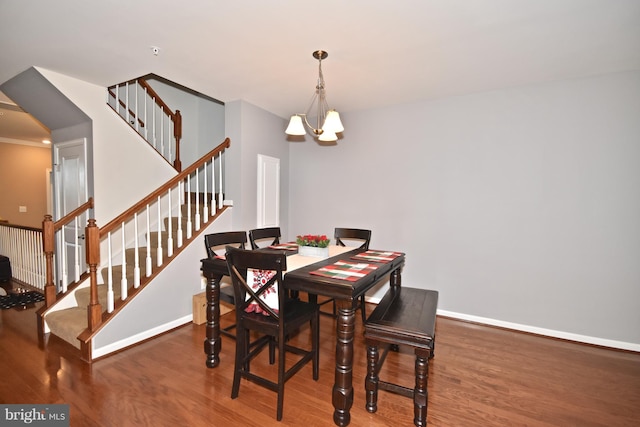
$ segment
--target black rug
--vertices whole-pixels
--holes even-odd
[[[11,294],[4,296],[0,296],[0,309],[7,309],[18,306],[22,306],[45,300],[45,298],[43,294],[36,292],[29,291],[27,292]]]

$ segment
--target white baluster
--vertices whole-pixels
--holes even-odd
[[[66,224],[61,228],[61,232],[59,235],[60,238],[58,244],[58,253],[60,254],[61,272],[62,270],[61,277],[61,284],[62,292],[65,293],[67,292],[68,279],[67,262],[67,256],[65,248],[65,244],[64,240],[65,238]]]
[[[212,184],[211,189],[212,187],[211,195],[212,193],[211,210],[211,215],[214,217],[217,211],[216,194],[216,184],[215,163],[215,155],[213,155],[211,161],[211,168]]]
[[[183,243],[183,237],[182,218],[183,190],[182,192],[183,186],[183,181],[178,181],[178,200],[179,198],[178,206],[178,210],[177,215],[178,213],[177,228],[178,226],[177,233],[178,247],[182,247]]]
[[[148,142],[148,128],[149,128],[147,119],[147,115],[148,109],[147,103],[148,97],[147,88],[145,85],[144,92],[144,137]]]
[[[136,80],[135,91],[135,111],[134,109],[135,117],[135,128],[138,133],[141,131],[139,131],[139,127],[140,119],[139,121],[138,101],[138,91],[139,85]]]
[[[218,208],[222,210],[223,204],[223,176],[222,172],[223,166],[223,161],[222,156],[223,152],[221,151],[219,155],[220,162],[219,167],[219,193]]]
[[[204,215],[203,221],[206,225],[208,223],[209,215],[208,201],[207,184],[207,163],[205,160],[203,167],[203,181],[204,185],[203,194],[204,195],[203,200],[203,217]]]
[[[196,197],[195,216],[195,229],[196,231],[200,230],[201,219],[200,214],[200,205],[199,178],[199,169],[196,169],[195,174],[195,179],[196,189],[195,193]]]
[[[107,312],[110,313],[114,311],[114,294],[113,289],[112,266],[112,261],[111,257],[112,255],[111,236],[111,232],[108,232],[107,238],[108,254],[108,264],[107,269],[108,269],[107,292]]]
[[[158,267],[162,265],[163,259],[162,238],[161,233],[162,229],[161,210],[160,196],[158,196],[157,203],[157,229],[158,227],[157,234],[158,239],[157,256],[157,265]]]
[[[150,243],[151,243],[150,217],[150,208],[148,203],[146,206],[146,220],[147,224],[146,237],[146,277],[150,277],[152,273],[152,266],[151,247]]]
[[[138,223],[138,214],[134,212],[134,256],[135,254],[134,261],[134,288],[139,288],[140,284],[140,271],[139,248]]]
[[[77,282],[80,280],[80,255],[79,248],[80,250],[79,239],[79,217],[76,216],[74,219],[75,240],[74,249],[74,281]]]
[[[128,295],[128,280],[126,274],[127,269],[126,254],[126,244],[125,227],[125,223],[123,220],[121,227],[121,265],[121,300],[126,300]]]
[[[125,112],[126,120],[130,125],[130,118],[129,109],[130,111],[129,104],[129,85],[128,81],[125,85]]]
[[[187,177],[187,239],[190,239],[192,235],[191,202],[191,181],[190,177]]]
[[[115,111],[119,114],[120,114],[119,109],[119,85],[117,85],[119,84],[115,85]]]
[[[168,190],[168,207],[169,205],[168,214],[168,228],[167,251],[167,256],[170,257],[173,255],[173,247],[172,226],[173,228],[172,220],[172,216],[171,191],[171,187]]]
[[[153,145],[157,150],[157,142],[156,121],[156,108],[155,97],[152,97],[152,116],[153,140]]]

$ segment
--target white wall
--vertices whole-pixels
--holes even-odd
[[[87,172],[94,175],[95,216],[98,226],[102,226],[147,195],[176,174],[174,169],[131,129],[129,125],[108,106],[106,100],[106,88],[98,86],[42,68],[36,69],[92,120],[92,138],[93,158],[90,157]],[[137,185],[133,186],[129,183],[135,180]]]
[[[408,255],[402,285],[440,290],[439,309],[445,314],[593,343],[640,350],[640,75],[638,71],[468,95],[343,115],[344,138],[334,147],[320,147],[307,136],[307,143],[290,143],[290,233],[332,233],[335,226],[372,228],[372,248],[404,251]],[[374,296],[380,298],[385,289],[379,289]]]

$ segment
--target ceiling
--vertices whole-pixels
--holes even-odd
[[[152,73],[224,102],[242,99],[282,117],[305,110],[316,85],[318,64],[311,52],[322,48],[330,53],[323,66],[329,105],[342,113],[417,101],[606,73],[640,69],[640,0],[405,0],[401,1],[341,0],[306,1],[296,0],[193,0],[181,3],[165,0],[117,0],[90,2],[83,0],[24,0],[18,1],[0,0],[0,84],[34,65],[105,87]],[[0,121],[0,138],[4,136],[6,122]],[[160,48],[156,56],[151,46]]]

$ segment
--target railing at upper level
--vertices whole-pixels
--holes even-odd
[[[179,109],[174,112],[167,105],[143,78],[139,78],[108,88],[108,104],[167,160],[179,173],[182,168],[180,157],[180,142],[182,135],[182,117]]]

